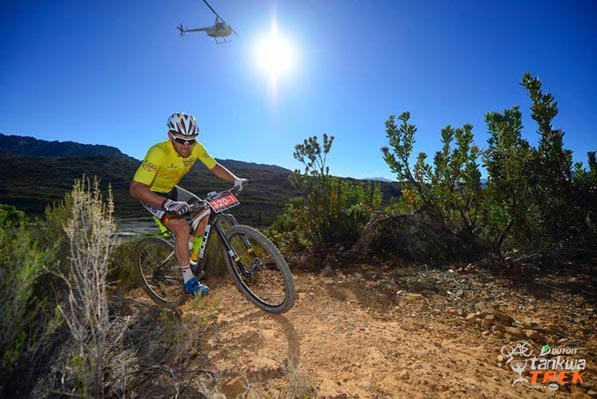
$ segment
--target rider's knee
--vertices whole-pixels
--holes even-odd
[[[177,236],[184,235],[188,235],[190,232],[190,228],[187,222],[183,219],[170,219],[168,222],[168,226]]]

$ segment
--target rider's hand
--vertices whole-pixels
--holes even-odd
[[[163,207],[166,211],[174,213],[180,216],[185,214],[189,212],[190,211],[190,207],[188,203],[184,201],[175,201],[168,199],[164,202]]]
[[[248,183],[249,182],[248,179],[242,178],[236,178],[234,184],[235,189],[240,192]]]

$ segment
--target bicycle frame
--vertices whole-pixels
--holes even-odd
[[[226,237],[226,235],[219,223],[220,219],[224,218],[228,218],[233,226],[238,224],[236,218],[232,215],[224,211],[219,212],[212,209],[208,216],[205,215],[204,212],[200,212],[188,222],[191,228],[191,237],[195,237],[195,233],[199,224],[204,217],[208,217],[208,220],[203,235],[203,239],[196,263],[192,268],[194,274],[196,274],[204,258],[208,240],[209,240],[213,227],[220,238],[225,247],[227,253],[244,276],[250,276],[254,270],[248,271],[240,261],[240,258]],[[252,246],[248,240],[243,236],[241,238],[249,253],[256,257],[252,252]]]
[[[225,265],[238,289],[260,309],[274,313],[284,313],[292,307],[296,297],[293,277],[287,264],[280,252],[269,239],[255,228],[238,223],[235,217],[226,212],[240,203],[232,190],[211,192],[203,200],[185,190],[182,200],[186,200],[190,207],[190,212],[183,220],[189,227],[190,231],[188,244],[195,244],[202,239],[200,247],[187,248],[196,260],[192,262],[191,268],[197,280],[204,276],[208,241],[216,234],[224,245],[221,249],[216,242],[211,244],[213,249],[223,256]],[[174,309],[182,304],[187,296],[181,288],[182,277],[177,269],[175,242],[177,238],[173,232],[167,228],[168,220],[164,217],[163,222],[168,235],[162,234],[162,237],[146,237],[140,241],[135,252],[135,269],[138,280],[151,299],[160,304]]]

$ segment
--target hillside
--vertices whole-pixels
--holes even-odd
[[[82,144],[70,141],[64,142],[39,140],[32,137],[12,135],[7,135],[0,133],[0,154],[13,155],[24,155],[38,157],[62,157],[101,156],[124,157],[134,159],[124,154],[117,148],[104,145],[96,145]]]
[[[139,206],[138,202],[130,197],[128,190],[129,184],[140,162],[114,147],[82,144],[70,142],[50,142],[29,137],[0,135],[0,203],[13,205],[29,214],[41,215],[47,206],[62,200],[65,194],[72,189],[73,182],[84,175],[90,177],[97,176],[100,180],[100,188],[105,189],[111,184],[115,205],[116,218],[146,218],[146,212]],[[234,160],[217,160],[238,175],[248,178],[251,182],[250,186],[240,197],[243,206],[235,209],[235,214],[241,222],[263,227],[271,225],[277,216],[281,213],[291,197],[297,195],[289,181],[290,170],[274,165],[259,164]],[[228,189],[228,184],[220,180],[198,162],[190,173],[179,184],[203,197],[209,191]],[[380,183],[386,202],[389,198],[401,195],[399,183]]]
[[[97,176],[100,180],[100,186],[105,190],[110,184],[113,193],[116,217],[121,218],[144,218],[147,214],[129,194],[128,187],[140,161],[124,154],[117,148],[100,145],[89,145],[71,142],[44,141],[29,137],[0,135],[0,203],[13,205],[29,214],[41,214],[47,206],[62,200],[66,192],[71,191],[74,180],[85,175],[89,177]],[[218,160],[232,171],[251,180],[251,188],[241,195],[241,200],[244,206],[237,208],[236,214],[239,220],[259,226],[270,225],[282,211],[289,198],[295,194],[287,178],[291,171],[274,165],[264,165],[232,160]],[[199,162],[180,184],[201,196],[210,191],[228,188],[228,184],[220,180],[212,174]]]
[[[121,218],[145,217],[146,213],[139,205],[137,201],[131,198],[128,191],[129,184],[140,162],[127,157],[98,155],[94,156],[47,157],[20,156],[0,154],[0,203],[13,205],[29,214],[41,214],[46,206],[62,200],[66,192],[71,191],[74,180],[83,176],[98,176],[103,190],[111,185],[114,198],[116,217]],[[245,206],[238,208],[239,219],[261,226],[271,224],[276,216],[282,212],[284,205],[294,193],[286,175],[257,169],[244,170],[231,168],[234,172],[247,177],[252,181],[251,188],[242,193],[241,200]],[[221,181],[202,166],[197,166],[181,181],[181,185],[201,196],[210,191],[228,188],[227,183]]]

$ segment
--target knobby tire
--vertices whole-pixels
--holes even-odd
[[[184,292],[181,271],[176,265],[177,261],[173,253],[174,249],[173,245],[169,242],[161,238],[153,237],[149,237],[141,240],[137,245],[135,259],[135,270],[138,281],[150,298],[158,304],[169,308],[174,309],[181,305],[190,297]]]
[[[231,244],[239,258],[233,260],[229,255],[225,256],[226,265],[240,291],[259,308],[268,312],[279,314],[286,312],[293,306],[295,299],[295,291],[294,280],[287,264],[283,257],[271,241],[260,232],[252,227],[244,225],[234,225],[227,230],[226,235],[227,239]],[[257,271],[248,276],[243,274],[237,263],[242,263],[246,270],[250,270],[256,264],[264,269]],[[247,250],[246,241],[250,242],[252,250]]]

